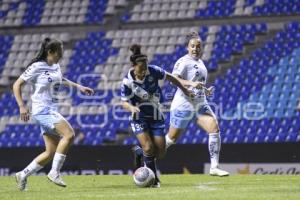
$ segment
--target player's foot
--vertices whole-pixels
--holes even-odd
[[[20,191],[28,190],[26,188],[27,182],[27,178],[22,178],[21,173],[22,172],[17,172],[15,175],[15,179],[17,183],[17,185]]]
[[[225,176],[229,176],[229,172],[222,170],[218,168],[210,168],[210,170],[209,174],[212,176],[217,176],[221,177]]]
[[[66,187],[67,186],[62,179],[59,172],[51,171],[50,171],[47,176],[49,180],[57,185],[62,187]]]
[[[139,149],[141,148],[138,146],[134,146],[132,149],[134,156],[134,171],[143,166],[143,155],[138,153],[137,152],[138,148]]]
[[[152,186],[150,187],[156,188],[160,188],[160,180],[156,177],[154,182]]]

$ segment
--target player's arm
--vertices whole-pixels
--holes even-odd
[[[181,89],[185,95],[189,96],[193,96],[193,93],[190,92],[185,86],[185,85],[190,85],[190,83],[188,84],[187,83],[192,81],[187,81],[183,79],[181,79],[167,72],[166,73],[166,79]]]
[[[26,82],[21,78],[20,77],[14,82],[13,87],[13,92],[16,100],[19,107],[20,114],[21,118],[21,120],[25,121],[25,122],[29,120],[29,111],[24,102],[22,97],[21,90],[22,85]]]
[[[192,81],[183,79],[180,75],[177,75],[171,74],[178,79],[181,83],[183,85],[187,87],[190,86],[195,88],[200,89],[205,87],[204,83],[197,81]]]
[[[190,80],[186,80],[182,78],[187,72],[187,66],[185,62],[180,59],[175,63],[174,68],[172,72],[172,75],[177,78],[181,83],[183,85],[187,87],[191,86],[192,87],[199,89],[203,88],[204,86],[205,85],[201,82],[195,82]]]
[[[69,80],[68,79],[63,77],[63,84],[70,87],[74,87],[81,91],[82,92],[87,95],[92,95],[94,94],[94,90],[88,87],[83,86],[79,84]]]
[[[208,88],[204,86],[206,85],[201,82],[197,82],[189,81],[184,79],[179,75],[173,74],[173,76],[178,78],[182,83],[185,86],[190,86],[194,87],[198,89],[203,88],[205,92],[205,95],[208,96],[212,96],[214,92],[215,89],[214,86],[208,87],[210,88]]]
[[[130,111],[132,114],[133,115],[140,112],[140,109],[136,106],[135,106],[130,103],[130,99],[134,96],[133,95],[131,88],[129,86],[128,81],[127,79],[123,79],[123,82],[121,86],[121,93],[122,107],[126,110]]]
[[[133,114],[141,112],[140,111],[140,109],[138,107],[134,106],[128,102],[127,101],[123,101],[122,104],[122,105],[124,109],[129,111]]]
[[[213,95],[215,88],[214,86],[211,86],[208,88],[205,87],[204,90],[205,88],[205,95],[208,96],[208,97]]]

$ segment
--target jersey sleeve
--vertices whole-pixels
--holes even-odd
[[[121,100],[123,101],[127,101],[131,99],[132,97],[132,89],[128,86],[127,82],[128,81],[124,79],[122,84],[121,87]]]
[[[152,70],[153,68],[153,76],[160,80],[164,80],[166,76],[166,71],[161,68],[157,66],[153,66]]]
[[[185,72],[186,74],[186,69],[185,64],[182,59],[181,59],[177,61],[174,66],[172,73],[173,75],[177,75],[181,77],[184,77]]]
[[[27,82],[34,79],[38,76],[39,72],[39,71],[38,67],[34,65],[30,65],[21,75],[20,78],[24,80],[26,82]]]

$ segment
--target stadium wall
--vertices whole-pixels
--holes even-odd
[[[233,173],[247,174],[251,173],[264,174],[300,174],[300,157],[299,144],[295,143],[275,144],[225,144],[222,146],[221,165]],[[68,155],[67,160],[63,168],[64,174],[132,174],[133,160],[133,155],[131,151],[131,146],[99,146],[95,147],[89,146],[74,146]],[[209,157],[206,145],[175,145],[170,148],[165,158],[158,162],[159,171],[164,174],[175,173],[203,173],[207,171],[209,161]],[[22,169],[37,155],[44,150],[41,148],[0,148],[0,176],[4,176],[11,175],[15,172]],[[38,174],[42,175],[50,170],[50,163]]]

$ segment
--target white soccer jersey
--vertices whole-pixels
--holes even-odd
[[[20,78],[29,83],[33,85],[33,93],[31,97],[32,103],[32,115],[39,113],[46,108],[50,108],[57,109],[57,93],[62,82],[62,75],[61,70],[59,64],[54,64],[50,67],[45,61],[39,61],[41,62],[36,62],[29,66],[20,77]]]
[[[203,82],[205,84],[207,80],[207,70],[202,60],[200,59],[195,59],[191,57],[191,56],[187,54],[179,59],[175,64],[172,74],[177,75],[186,80],[197,81]],[[207,101],[205,96],[204,89],[189,88],[194,92],[194,93],[196,97],[193,99],[191,99],[184,94],[181,89],[178,88],[173,99],[171,106],[171,110],[177,109],[182,110],[195,110],[196,106]]]

